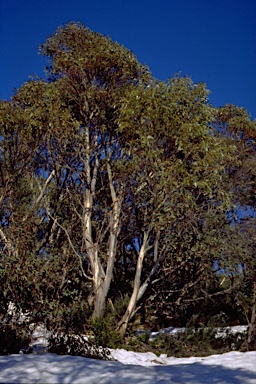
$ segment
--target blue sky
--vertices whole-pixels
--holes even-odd
[[[38,46],[61,25],[71,21],[80,21],[86,26],[93,30],[109,36],[135,53],[141,63],[148,65],[154,76],[161,80],[165,80],[177,73],[191,76],[194,82],[205,82],[211,92],[210,102],[217,107],[229,103],[244,107],[256,119],[256,4],[255,0],[111,0],[0,0],[0,69],[0,98],[9,99],[15,88],[19,88],[30,76],[36,74],[40,77],[44,76],[43,70],[46,63],[45,59],[37,55]]]

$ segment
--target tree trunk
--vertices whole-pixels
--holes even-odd
[[[140,286],[141,280],[141,276],[143,265],[143,261],[146,253],[146,249],[148,242],[148,233],[144,233],[144,236],[143,243],[140,250],[139,255],[137,262],[136,271],[134,282],[134,287],[133,292],[128,305],[127,309],[120,322],[119,323],[117,328],[122,336],[124,336],[126,332],[129,320],[131,319],[135,310],[138,299],[138,297]]]
[[[256,312],[256,284],[254,284],[253,289],[253,299],[251,311],[251,317],[248,329],[248,336],[247,341],[249,346],[251,344],[255,335],[255,330]]]
[[[106,299],[108,291],[107,292],[103,283],[102,285],[100,285],[95,295],[94,302],[94,307],[93,318],[94,320],[98,318],[103,318],[103,317],[105,313],[106,303]]]
[[[100,261],[97,254],[95,253],[94,257],[90,257],[90,260],[93,260],[93,277],[95,292],[95,298],[93,318],[102,318],[105,312],[107,296],[109,291],[110,286],[113,275],[114,264],[116,255],[117,239],[120,229],[120,218],[122,195],[122,189],[121,189],[119,197],[117,198],[112,178],[112,174],[111,169],[108,163],[107,168],[109,180],[109,185],[111,193],[112,201],[112,212],[109,219],[110,229],[108,252],[108,257],[106,270],[105,274]]]

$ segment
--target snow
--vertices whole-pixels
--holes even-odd
[[[148,331],[142,330],[138,330],[136,331],[136,335],[149,334],[149,341],[152,341],[158,337],[158,336],[166,334],[167,335],[177,336],[180,333],[184,333],[186,330],[186,328],[168,327],[170,328],[164,328],[157,332]],[[233,326],[214,328],[214,330],[216,333],[216,338],[224,338],[228,333],[237,334],[242,334],[248,331],[248,325],[240,325],[238,326]],[[198,328],[194,332],[199,331],[203,328]],[[204,328],[205,331],[208,328]]]
[[[151,352],[143,353],[127,351],[123,349],[111,349],[111,357],[117,361],[107,361],[91,359],[79,356],[61,356],[56,354],[46,353],[47,349],[49,333],[43,324],[35,324],[33,328],[32,337],[30,345],[35,353],[29,354],[21,354],[6,356],[0,356],[0,383],[13,383],[17,384],[28,383],[46,383],[121,384],[208,384],[256,384],[256,352],[237,352],[233,351],[228,353],[203,357],[177,358],[164,355],[157,356]],[[162,330],[158,333],[149,332],[152,339],[163,333],[176,335],[186,329],[170,327]],[[236,334],[247,331],[247,326],[238,326],[236,327],[228,327],[228,331]],[[227,328],[219,328],[219,337],[224,337]],[[137,331],[138,335],[146,331]]]
[[[180,384],[206,384],[210,383],[227,384],[256,384],[256,352],[231,352],[220,355],[214,355],[202,358],[198,357],[182,358],[167,357],[163,354],[159,357],[152,353],[142,353],[130,352],[122,350],[112,350],[112,355],[117,361],[111,361],[95,360],[83,357],[63,356],[48,353],[38,354],[0,356],[0,383],[50,383],[117,384],[153,384]]]

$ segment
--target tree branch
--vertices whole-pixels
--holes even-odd
[[[90,280],[93,280],[93,278],[87,275],[84,270],[82,262],[82,258],[79,254],[75,249],[68,233],[67,229],[62,226],[57,220],[52,217],[50,213],[48,213],[48,214],[52,220],[56,220],[56,224],[64,231],[67,237],[69,243],[72,249],[75,254],[79,259],[81,269],[84,276],[86,278]]]

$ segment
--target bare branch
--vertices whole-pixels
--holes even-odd
[[[164,256],[165,245],[164,244],[160,257],[156,259],[156,260],[151,270],[149,275],[145,281],[141,286],[139,290],[138,297],[137,301],[139,301],[144,294],[149,285],[152,283],[152,279],[156,272],[158,268],[161,261],[163,260]],[[156,241],[158,241],[157,238]],[[155,280],[154,284],[156,282]],[[157,281],[159,280],[158,278]]]
[[[52,170],[52,171],[46,180],[43,187],[41,187],[39,181],[36,179],[37,182],[40,190],[41,192],[40,194],[34,203],[29,213],[25,216],[24,216],[22,220],[23,222],[27,220],[27,219],[31,213],[32,210],[39,204],[43,197],[46,189],[49,184],[54,176],[55,176],[55,170]]]

